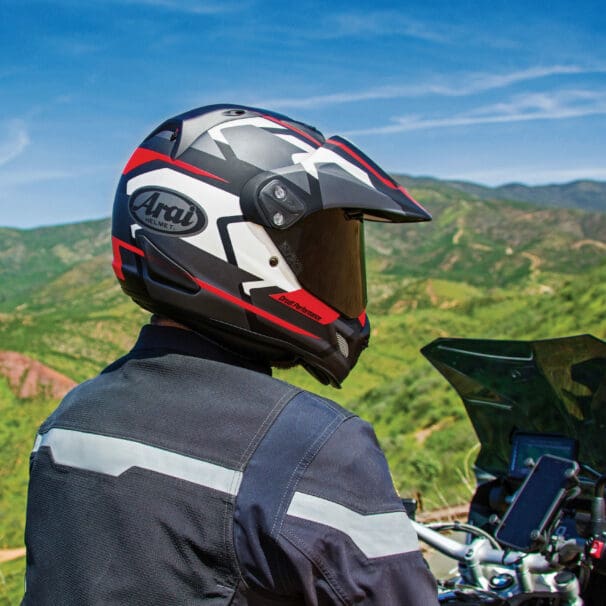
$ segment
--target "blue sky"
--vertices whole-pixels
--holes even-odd
[[[109,216],[118,175],[134,148],[151,129],[170,115],[218,101],[263,106],[313,124],[327,134],[346,135],[383,167],[393,172],[470,180],[491,185],[515,181],[533,184],[571,181],[580,178],[606,179],[606,17],[601,2],[554,0],[548,3],[513,0],[387,3],[383,2],[267,2],[253,0],[0,0],[0,129],[0,225],[26,227]]]

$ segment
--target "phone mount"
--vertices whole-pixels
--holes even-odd
[[[513,549],[526,552],[540,551],[549,538],[546,533],[556,518],[562,504],[571,494],[578,484],[579,467],[576,461],[546,454],[541,456],[526,478],[509,507],[495,533],[496,539],[502,544]]]

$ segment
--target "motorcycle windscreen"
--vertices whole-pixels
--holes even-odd
[[[319,213],[315,213],[299,221],[287,230],[267,229],[268,233],[304,289],[308,291],[331,307],[349,318],[357,318],[366,309],[366,289],[363,224],[361,220],[349,218],[343,209],[332,209]]]
[[[606,343],[589,335],[533,341],[509,341],[462,339],[438,339],[423,348],[422,352],[453,386],[461,398],[481,444],[481,450],[476,463],[482,469],[496,475],[508,475],[514,435],[519,432],[565,436],[576,441],[579,447],[578,461],[601,472],[606,469],[606,453],[604,446],[606,431]]]

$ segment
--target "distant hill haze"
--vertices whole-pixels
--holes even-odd
[[[397,174],[395,178],[406,187],[419,187],[440,185],[450,187],[481,200],[500,200],[525,202],[536,205],[565,208],[577,208],[582,210],[606,212],[606,182],[590,180],[579,180],[567,183],[535,186],[530,186],[519,183],[511,183],[496,187],[490,187],[464,181],[452,180],[440,180],[427,177],[413,177]]]

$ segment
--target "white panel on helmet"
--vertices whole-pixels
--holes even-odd
[[[208,133],[204,133],[193,142],[190,147],[216,157],[220,158],[221,160],[225,160],[225,157],[216,142]]]
[[[277,287],[286,291],[299,290],[301,287],[297,279],[280,252],[268,235],[263,227],[249,222],[228,224],[228,230],[231,241],[238,244],[233,247],[238,267],[247,272],[260,277],[259,281],[246,282],[243,286],[248,295],[252,289],[267,287]],[[275,267],[270,266],[269,259],[276,256],[278,263]]]
[[[373,187],[372,183],[367,173],[363,170],[357,167],[332,151],[323,147],[318,149],[311,155],[304,159],[300,162],[307,172],[317,179],[318,175],[316,166],[320,164],[329,163],[336,164],[342,168],[350,174],[363,182],[368,186]]]
[[[136,236],[136,232],[142,228],[139,224],[135,223],[131,224],[131,236],[134,240]]]
[[[300,139],[294,136],[287,134],[276,134],[276,136],[285,141],[298,148],[307,152],[313,152],[317,149],[306,143]]]
[[[126,188],[128,196],[141,187],[160,187],[182,193],[196,202],[205,211],[208,221],[207,227],[200,233],[182,239],[196,247],[209,253],[223,260],[227,261],[225,250],[217,226],[217,220],[223,217],[242,215],[238,197],[221,189],[168,168],[164,168],[139,175],[128,181]]]
[[[301,163],[302,164],[305,159],[311,154],[303,152],[301,153],[295,153],[291,155],[291,160],[293,164],[297,164]],[[318,175],[313,175],[316,176]]]
[[[285,129],[287,128],[261,117],[255,117],[253,118],[245,118],[222,123],[208,130],[208,132],[213,139],[229,145],[227,140],[223,135],[222,131],[228,128],[238,127],[247,125],[268,128]]]

